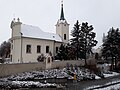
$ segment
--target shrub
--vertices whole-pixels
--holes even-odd
[[[45,57],[44,54],[42,54],[38,56],[37,61],[40,62],[44,62]]]
[[[89,71],[92,71],[96,73],[96,74],[101,72],[99,67],[98,69],[96,66],[97,65],[87,65],[87,68],[91,70]]]

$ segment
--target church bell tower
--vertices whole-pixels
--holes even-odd
[[[60,18],[57,22],[56,27],[56,34],[60,35],[60,37],[61,37],[64,44],[67,44],[69,41],[69,25],[66,20],[64,16],[63,3],[63,1],[61,1],[61,11]]]

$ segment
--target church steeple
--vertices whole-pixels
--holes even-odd
[[[66,20],[64,16],[63,5],[63,0],[61,2],[61,13],[60,18],[57,22],[56,27],[56,34],[58,34],[61,38],[63,43],[66,44],[69,42],[69,25]]]
[[[60,20],[65,20],[64,15],[63,4],[63,0],[61,2],[61,13]]]

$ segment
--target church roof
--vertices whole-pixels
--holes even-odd
[[[21,32],[23,35],[22,36],[24,37],[35,38],[49,40],[54,40],[60,42],[62,42],[62,38],[57,34],[46,32],[42,31],[39,27],[29,25],[23,24],[21,26]]]

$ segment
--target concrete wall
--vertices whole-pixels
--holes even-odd
[[[31,63],[27,64],[29,63],[17,64],[0,64],[0,77],[4,77],[10,75],[24,72],[29,71],[43,69],[45,69],[45,62],[42,62],[38,63]]]
[[[75,65],[76,64],[78,66],[84,66],[85,62],[84,60],[69,60],[65,61],[56,61],[52,62],[52,67],[50,68],[62,68],[66,67],[67,63],[70,65],[70,64]]]
[[[77,66],[82,65],[80,66],[84,66],[85,63],[84,60],[79,60],[81,61],[75,60],[68,60],[66,61],[56,61],[52,62],[50,61],[52,63],[47,63],[48,61],[44,62],[34,63],[25,63],[11,64],[0,64],[0,77],[4,77],[10,75],[24,72],[36,70],[41,70],[55,68],[62,68],[66,67],[67,63],[70,65],[70,64],[75,65],[76,63]]]
[[[90,59],[87,59],[87,65],[96,65],[97,64],[96,59],[92,58],[88,58]]]

